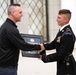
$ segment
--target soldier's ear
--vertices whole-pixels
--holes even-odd
[[[69,21],[69,19],[67,18],[65,18],[65,23],[68,23]]]

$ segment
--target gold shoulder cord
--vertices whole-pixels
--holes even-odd
[[[66,32],[70,31],[71,33],[71,31],[68,27],[64,33],[63,33],[61,37],[63,37]],[[73,40],[74,42],[74,38],[72,34]]]
[[[70,31],[71,32],[69,28],[65,29],[67,30],[62,34],[62,38],[66,32]]]

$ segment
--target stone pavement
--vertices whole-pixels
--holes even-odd
[[[40,60],[36,58],[23,57],[20,55],[19,65],[18,70],[18,75],[56,75],[56,62],[46,63],[44,63]],[[76,60],[76,51],[75,49],[73,53],[75,58]],[[47,52],[50,53],[52,52]]]

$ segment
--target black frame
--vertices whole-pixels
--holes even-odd
[[[26,34],[21,34],[21,35],[25,41],[25,42],[35,44],[39,44],[45,42],[43,40],[43,36],[39,35]],[[37,50],[32,50],[34,51],[22,51],[22,56],[25,57],[30,57],[39,58],[40,55],[45,54],[45,51],[44,51],[39,54]]]

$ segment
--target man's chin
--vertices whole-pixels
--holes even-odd
[[[18,22],[22,21],[20,20],[16,21]]]

